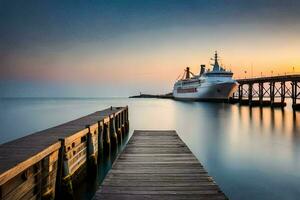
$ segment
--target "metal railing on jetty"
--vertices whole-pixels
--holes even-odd
[[[237,80],[239,84],[238,90],[235,94],[234,92],[231,102],[235,103],[239,103],[244,105],[257,106],[286,107],[286,98],[292,98],[292,106],[294,110],[300,110],[300,103],[298,102],[300,98],[300,74],[292,74],[290,75],[282,75],[265,77],[247,78]]]
[[[99,111],[86,116],[52,128],[32,134],[10,142],[0,145],[0,200],[55,199],[64,199],[73,195],[73,185],[83,173],[87,175],[94,172],[101,157],[109,155],[112,151],[116,152],[119,146],[127,135],[129,130],[128,111],[128,107],[112,107],[105,110]]]

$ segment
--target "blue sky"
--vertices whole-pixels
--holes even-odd
[[[171,90],[173,81],[188,64],[194,71],[198,70],[198,66],[202,63],[208,64],[209,59],[215,50],[219,50],[225,64],[234,70],[237,76],[251,64],[257,69],[257,73],[268,73],[271,68],[280,72],[288,70],[293,66],[300,70],[300,61],[296,51],[299,44],[300,18],[300,2],[289,0],[285,1],[273,0],[233,1],[173,0],[149,0],[55,1],[12,1],[6,1],[0,0],[0,72],[1,96],[124,96],[141,91],[159,93]]]

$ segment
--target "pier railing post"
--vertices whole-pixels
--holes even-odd
[[[64,141],[63,139],[59,139],[61,146],[59,150],[58,157],[57,167],[56,184],[55,188],[56,187],[55,193],[56,198],[60,199],[62,192],[62,182],[64,170],[64,150],[65,152],[64,147],[65,149]]]
[[[50,155],[44,158],[41,162],[41,171],[40,176],[41,182],[40,180],[41,188],[41,199],[46,200],[53,200],[55,199],[56,185],[56,180],[58,172],[58,160],[59,152],[57,151],[50,154]]]
[[[108,156],[110,154],[111,150],[110,132],[110,125],[109,120],[106,122],[104,122],[103,127],[103,151],[105,156]]]
[[[123,109],[121,113],[121,127],[123,139],[124,141],[126,133],[125,126],[125,109]]]
[[[122,133],[120,127],[120,113],[119,113],[115,115],[115,126],[117,135],[118,143],[120,146],[122,143]]]
[[[87,162],[88,160],[87,165],[89,170],[87,171],[91,171],[93,173],[97,168],[97,162],[98,144],[98,124],[97,122],[97,126],[92,128],[90,125],[85,126],[87,127],[89,131],[87,135]]]
[[[128,106],[126,106],[125,111],[125,126],[126,134],[130,133],[129,132],[129,117]]]
[[[72,198],[73,196],[73,185],[70,173],[71,173],[70,170],[68,162],[66,149],[65,144],[65,142],[63,138],[62,140],[62,160],[62,171],[61,184],[61,188],[62,194],[59,195],[62,195],[63,197]]]
[[[112,151],[113,151],[117,152],[118,150],[118,137],[116,132],[115,123],[115,114],[111,115],[109,120],[110,124],[110,135],[111,145]]]
[[[104,129],[103,121],[99,121],[97,122],[98,124],[98,159],[100,159],[103,153],[104,145],[103,139]]]

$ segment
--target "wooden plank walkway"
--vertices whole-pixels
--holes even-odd
[[[59,148],[59,139],[62,138],[68,137],[86,128],[86,125],[95,123],[102,120],[106,117],[118,111],[123,108],[113,107],[93,113],[75,120],[41,131],[23,137],[0,145],[0,183],[3,178],[4,174],[3,173],[25,161],[28,159],[30,159],[28,164],[23,166],[16,169],[18,171],[22,170],[29,166],[35,160],[41,159],[41,151],[46,153],[52,148]],[[13,173],[18,173],[14,171]]]
[[[175,131],[134,131],[133,135],[124,150],[119,156],[94,197],[95,200],[106,199],[128,199],[132,200],[139,199],[157,199],[161,200],[186,199],[195,199],[222,200],[227,198],[212,179],[189,149],[179,137]]]

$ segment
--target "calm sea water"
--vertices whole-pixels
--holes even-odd
[[[25,98],[21,99],[0,99],[0,144],[23,136],[33,132],[51,127],[110,106],[120,106],[129,105],[130,135],[136,129],[175,129],[180,136],[229,198],[234,200],[247,199],[299,199],[300,191],[300,113],[293,113],[289,105],[285,110],[265,108],[261,109],[235,105],[192,102],[182,102],[164,99],[138,99],[116,98],[94,99],[51,99]]]

